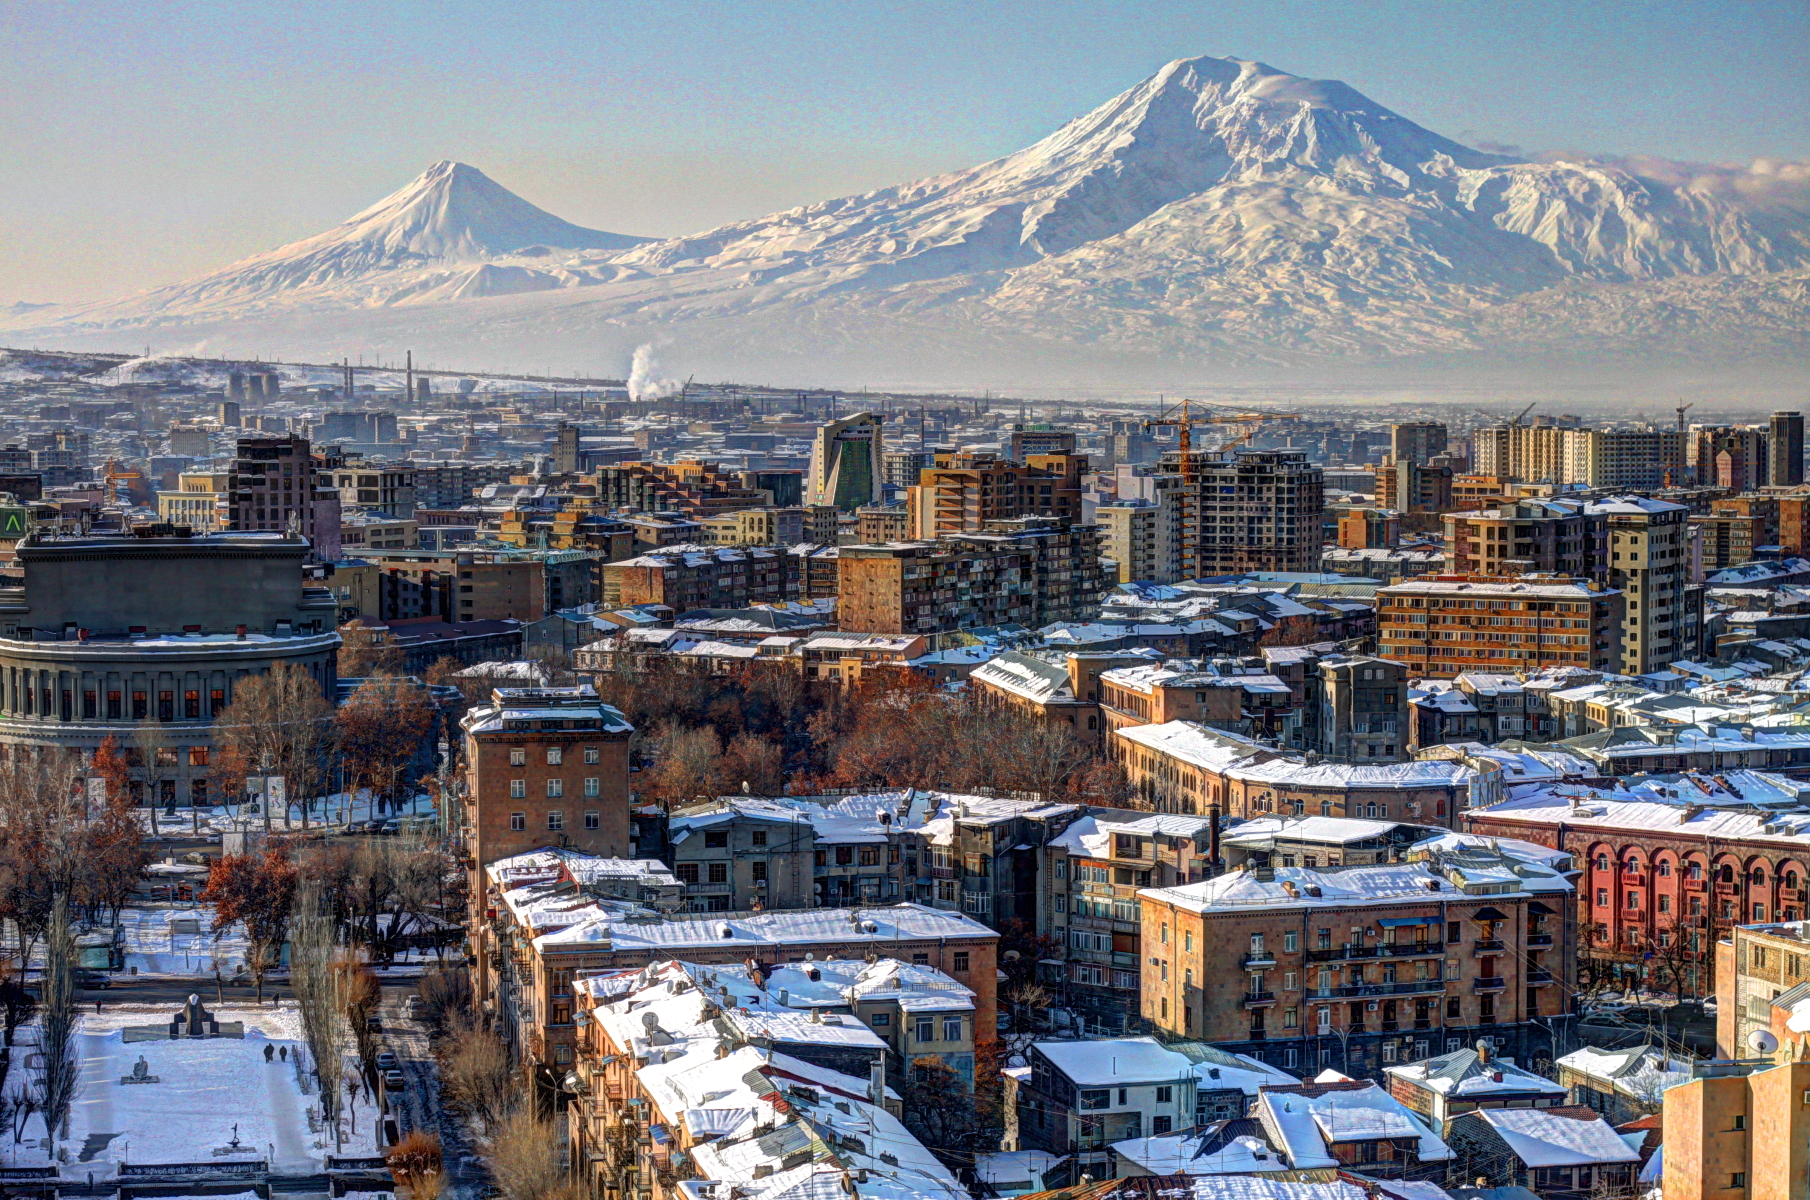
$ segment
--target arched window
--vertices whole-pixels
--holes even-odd
[[[1630,857],[1623,862],[1623,873],[1631,875],[1638,874],[1640,870],[1640,864],[1637,859]]]
[[[1607,854],[1599,854],[1596,858],[1596,870],[1606,872],[1609,870],[1609,860]]]
[[[1751,880],[1752,884],[1757,886],[1766,884],[1766,873],[1763,867],[1756,866],[1752,869]]]
[[[1333,806],[1331,801],[1327,800],[1322,800],[1320,807],[1320,815],[1327,817],[1333,816]]]
[[[1798,876],[1796,870],[1788,870],[1784,873],[1783,880],[1784,886],[1789,889],[1796,889],[1798,886]]]
[[[1734,883],[1734,875],[1732,866],[1728,864],[1721,865],[1718,875],[1718,881],[1724,883]]]
[[[1659,877],[1664,877],[1669,878],[1672,874],[1672,864],[1668,861],[1660,861],[1656,866],[1656,872]]]

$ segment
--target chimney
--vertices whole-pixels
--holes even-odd
[[[1220,810],[1218,804],[1212,804],[1209,809],[1208,854],[1208,872],[1210,876],[1218,873],[1221,867],[1220,818]]]
[[[237,640],[247,640],[247,625],[241,624],[236,626]]]
[[[883,1059],[877,1058],[870,1063],[869,1090],[869,1098],[876,1107],[884,1107],[885,1093],[885,1071]]]

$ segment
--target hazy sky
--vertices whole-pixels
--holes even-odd
[[[14,0],[0,5],[0,302],[96,299],[180,279],[334,225],[443,157],[468,161],[531,201],[584,226],[666,236],[975,163],[1020,147],[1178,58],[1206,53],[1256,58],[1297,74],[1337,78],[1446,136],[1542,151],[1641,153],[1704,161],[1810,156],[1810,4],[1802,0],[1438,0],[1020,3],[1013,0],[646,2],[207,2]]]

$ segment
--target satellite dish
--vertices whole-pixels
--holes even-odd
[[[1771,1031],[1762,1029],[1757,1029],[1750,1033],[1747,1039],[1748,1046],[1757,1053],[1769,1055],[1777,1051],[1779,1043],[1778,1038]]]

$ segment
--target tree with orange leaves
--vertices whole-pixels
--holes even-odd
[[[282,850],[268,849],[260,853],[223,856],[212,863],[201,899],[214,905],[213,933],[217,936],[236,922],[244,926],[248,944],[248,963],[256,983],[258,1003],[262,1003],[262,988],[266,974],[276,963],[287,934],[297,883],[297,869]]]

